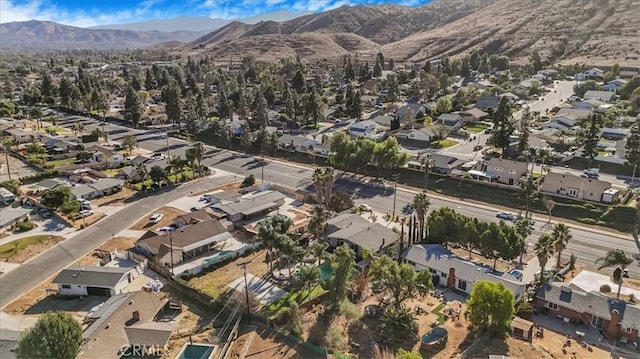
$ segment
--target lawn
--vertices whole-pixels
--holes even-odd
[[[441,312],[441,310],[445,307],[446,303],[441,303],[432,310],[431,313],[435,314],[438,316],[437,321],[441,324],[445,323],[446,322],[446,318],[445,317]]]
[[[122,170],[129,167],[125,167],[123,168],[107,169],[103,170],[103,173],[109,177],[114,177]]]
[[[189,168],[184,170],[180,173],[174,174],[167,176],[167,180],[174,182],[179,182],[183,174],[188,180],[195,178],[194,177],[194,173],[193,169]],[[151,188],[154,182],[151,178],[147,178],[146,180],[139,182],[131,184],[136,190],[140,191],[145,184],[147,188]]]
[[[435,144],[441,148],[446,148],[451,147],[458,144],[459,142],[454,140],[448,139],[442,139],[444,140],[437,141],[433,144]]]
[[[491,126],[485,123],[477,122],[479,123],[474,123],[474,124],[465,128],[467,131],[476,133],[480,133],[484,131],[486,129],[490,127]]]
[[[267,310],[272,313],[276,313],[281,307],[285,306],[289,303],[294,301],[301,305],[314,299],[326,292],[320,285],[316,285],[316,286],[312,288],[299,291],[292,292],[285,296],[281,298],[277,301],[267,306]]]
[[[36,235],[34,236],[26,237],[0,246],[0,260],[4,260],[14,256],[20,251],[28,247],[37,245],[52,238],[54,236],[44,235]]]

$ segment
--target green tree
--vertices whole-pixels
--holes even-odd
[[[423,359],[423,357],[420,353],[408,351],[402,348],[399,348],[395,356],[396,359]]]
[[[473,326],[482,330],[489,329],[493,330],[497,333],[504,334],[508,331],[508,325],[512,317],[515,310],[514,305],[514,297],[512,293],[504,284],[487,281],[479,281],[474,284],[472,292],[467,302],[467,306],[469,314],[469,319]]]
[[[435,111],[437,114],[441,114],[450,113],[453,109],[453,105],[450,98],[446,97],[442,97],[440,98],[439,98],[436,104]]]
[[[393,306],[385,310],[381,318],[381,323],[379,327],[385,336],[404,343],[414,343],[417,339],[419,327],[412,310],[408,308]]]
[[[569,228],[563,223],[559,223],[554,226],[551,236],[553,241],[554,250],[557,254],[557,258],[556,267],[559,269],[561,265],[561,257],[562,253],[566,248],[569,242],[572,238]]]
[[[289,229],[293,226],[293,222],[286,216],[278,214],[274,216],[270,216],[260,221],[257,225],[258,229],[257,240],[261,242],[269,251],[268,262],[269,262],[270,274],[273,270],[273,260],[275,256],[275,250],[278,250],[283,247],[283,243],[285,243],[289,240],[288,233]]]
[[[41,203],[44,205],[53,209],[57,209],[61,207],[66,203],[75,200],[70,187],[60,186],[55,188],[47,190],[42,194]]]
[[[320,266],[322,260],[325,259],[327,254],[326,249],[328,248],[328,244],[326,242],[317,240],[312,242],[308,248],[308,250],[313,256],[317,261],[317,266]]]
[[[532,67],[533,73],[534,74],[543,69],[543,65],[539,52],[536,50],[534,50],[530,57],[530,63]]]
[[[630,134],[627,138],[627,142],[625,147],[626,151],[625,156],[627,163],[631,166],[640,166],[640,124],[637,123],[630,127]]]
[[[338,310],[338,314],[343,317],[345,322],[345,326],[343,331],[343,335],[354,321],[358,320],[362,315],[361,310],[354,304],[347,300],[343,300],[339,305]]]
[[[320,280],[320,274],[321,276],[320,268],[316,266],[309,266],[303,265],[298,267],[297,271],[294,274],[294,281],[297,285],[304,292],[309,289],[315,286]]]
[[[588,158],[589,162],[590,166],[597,155],[598,157],[598,147],[600,132],[603,122],[603,118],[601,114],[597,113],[592,113],[590,116],[583,124],[586,128],[584,134],[584,138],[583,157]]]
[[[431,273],[427,270],[415,271],[411,265],[407,263],[399,263],[386,255],[382,255],[374,258],[372,261],[368,271],[368,278],[372,281],[378,281],[385,289],[390,291],[394,299],[394,304],[397,308],[401,307],[404,301],[417,295],[426,295],[433,287],[431,280]]]
[[[149,175],[147,167],[142,163],[140,163],[136,165],[135,169],[137,176],[138,178],[139,176],[140,181],[143,181],[147,179]]]
[[[633,262],[633,258],[627,257],[624,251],[620,249],[612,249],[607,252],[604,257],[598,258],[595,262],[595,264],[599,264],[598,270],[614,267],[616,268],[613,274],[613,282],[618,284],[618,288],[616,298],[620,298],[620,293],[624,278],[623,274],[625,269]]]
[[[122,147],[124,149],[128,151],[129,155],[130,156],[131,156],[133,149],[137,148],[138,146],[137,138],[135,136],[128,134],[123,137],[121,141]]]
[[[340,212],[352,208],[354,204],[352,197],[348,193],[339,190],[333,193],[329,201],[328,209],[335,212]]]
[[[149,175],[153,182],[158,183],[166,179],[167,174],[164,168],[163,168],[159,166],[152,166],[150,170],[149,171]]]
[[[250,132],[248,128],[244,128],[246,129],[244,130],[240,141],[240,145],[242,149],[246,152],[248,151],[252,144],[252,137]]]
[[[547,263],[549,258],[553,255],[554,251],[554,241],[552,237],[547,234],[542,234],[538,239],[535,245],[534,250],[541,268],[540,281],[544,281],[545,271],[545,267]]]
[[[494,130],[487,142],[488,143],[498,148],[502,149],[503,157],[510,144],[510,137],[514,130],[514,126],[512,122],[512,118],[511,109],[507,97],[501,97],[498,107],[494,112],[493,117]]]
[[[68,217],[74,217],[80,210],[80,203],[74,200],[68,200],[60,206],[59,210]]]
[[[528,107],[524,108],[521,118],[518,124],[518,132],[519,140],[518,144],[517,153],[520,155],[524,153],[528,146],[528,142],[531,129],[531,124],[533,121],[533,116]]]
[[[131,86],[129,86],[126,93],[124,107],[124,119],[132,124],[135,129],[142,118],[144,110],[139,96],[135,89]]]
[[[197,164],[197,172],[199,176],[201,176],[202,168],[202,161],[204,157],[205,153],[205,150],[204,143],[197,141],[192,144],[192,146],[194,158]]]
[[[289,331],[290,334],[296,337],[301,337],[303,333],[302,320],[302,314],[297,303],[295,302],[290,302],[287,307],[281,309],[278,313],[277,319],[284,328]]]
[[[168,85],[163,87],[161,93],[162,99],[165,104],[165,109],[167,116],[168,120],[172,123],[178,125],[178,128],[180,128],[182,120],[182,108],[180,99],[181,93],[177,83],[173,82]]]
[[[381,142],[375,144],[374,146],[372,158],[377,167],[378,175],[380,176],[384,173],[390,173],[405,165],[409,158],[408,154],[401,152],[401,147],[395,137],[391,136]]]
[[[323,236],[327,226],[327,221],[329,218],[329,212],[322,206],[314,206],[309,222],[308,226],[308,230],[313,233],[316,240],[320,240]]]
[[[49,358],[64,359],[75,359],[79,353],[82,342],[82,328],[78,321],[68,314],[61,312],[48,312],[40,317],[34,326],[30,329],[23,333],[18,342],[16,350],[16,357],[19,359],[45,359]]]
[[[346,299],[349,287],[352,277],[356,271],[354,267],[355,263],[355,254],[346,244],[336,248],[333,255],[330,260],[332,271],[331,276],[326,281],[326,287],[329,291],[329,298],[331,306],[337,309],[340,303]]]
[[[587,80],[582,82],[575,85],[574,86],[574,91],[575,95],[579,97],[583,97],[586,92],[590,90],[596,90],[600,87],[599,86],[596,81],[592,80]]]

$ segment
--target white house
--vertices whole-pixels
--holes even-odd
[[[70,267],[61,271],[52,282],[58,285],[58,290],[59,294],[64,295],[85,296],[89,295],[100,296],[110,296],[123,293],[128,284],[136,277],[136,269],[132,268],[89,266],[90,267]]]
[[[429,270],[432,275],[432,279],[434,286],[440,286],[457,290],[466,294],[471,294],[474,284],[480,281],[488,281],[505,285],[513,294],[516,302],[523,298],[526,288],[526,284],[517,280],[508,274],[494,271],[489,267],[476,264],[465,260],[456,256],[442,246],[437,244],[415,244],[407,248],[402,255],[404,260],[413,265],[415,270]]]
[[[424,128],[416,129],[411,129],[407,134],[407,139],[416,141],[427,142],[431,142],[434,137],[435,137],[435,133],[432,127],[422,127]]]
[[[586,71],[579,73],[575,75],[575,80],[578,81],[584,81],[590,79],[596,78],[600,78],[604,75],[604,71],[598,68],[593,68]]]
[[[364,121],[360,121],[353,124],[349,126],[348,130],[350,135],[356,137],[363,136],[376,130],[377,124],[369,119]]]
[[[591,100],[595,100],[603,102],[608,102],[612,101],[615,96],[614,92],[608,91],[600,91],[590,90],[585,93],[583,97],[585,101]]]

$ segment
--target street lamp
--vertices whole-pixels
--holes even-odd
[[[171,275],[174,276],[174,266],[173,247],[172,232],[170,231],[165,235],[169,237],[170,247],[170,267]]]

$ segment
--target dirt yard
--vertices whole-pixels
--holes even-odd
[[[137,193],[137,192],[127,187],[123,187],[119,192],[103,197],[92,200],[91,202],[94,207],[105,206],[122,206],[126,205],[124,202],[126,199],[132,196]]]
[[[222,190],[223,191],[232,190],[236,190],[240,189],[241,181],[229,184],[198,192],[194,193],[192,193],[187,197],[198,197],[204,194],[210,193],[216,191]]]
[[[288,359],[305,358],[313,358],[318,357],[318,354],[305,348],[274,331],[264,327],[259,327],[254,330],[250,329],[245,329],[234,342],[226,358],[237,359],[245,357],[251,359],[270,358]]]
[[[211,313],[197,306],[183,305],[183,312],[180,318],[179,327],[173,334],[169,340],[167,351],[162,358],[175,358],[185,343],[191,339],[194,343],[209,343],[211,338],[211,331],[209,330],[198,333],[199,329],[208,323],[214,313]]]
[[[49,282],[46,282],[34,288],[7,306],[3,309],[6,313],[13,314],[22,314],[34,305],[43,299],[57,291],[57,285],[53,284]]]
[[[7,256],[3,256],[2,259],[8,262],[13,263],[17,263],[21,264],[56,245],[65,239],[63,237],[55,236],[51,236],[38,243],[29,245],[23,248],[19,249],[12,254]]]
[[[123,252],[133,247],[137,239],[133,238],[120,237],[116,237],[111,239],[91,253],[79,259],[75,264],[81,265],[85,265],[89,266],[94,265],[99,265],[101,259],[101,255],[105,252],[112,252],[114,251]]]
[[[572,358],[572,354],[578,359],[585,359],[612,358],[608,352],[598,348],[593,347],[591,352],[572,341],[572,345],[566,348],[566,353],[563,352],[563,344],[567,338],[563,336],[549,331],[545,331],[545,337],[536,339],[531,343],[511,337],[502,340],[496,339],[489,339],[476,344],[465,353],[469,358],[485,358],[489,355],[502,355],[514,358],[523,359],[552,358]]]
[[[74,228],[80,229],[84,226],[85,228],[90,226],[106,216],[106,214],[102,212],[97,212],[97,211],[93,214],[84,218],[79,218],[71,221],[73,225]]]
[[[175,208],[166,206],[167,207],[162,207],[154,211],[147,216],[136,223],[129,229],[136,230],[151,230],[163,227],[172,224],[175,218],[186,213]],[[149,221],[149,217],[154,214],[159,214],[163,214],[163,219],[159,223],[155,224],[151,224]]]
[[[229,289],[227,285],[243,275],[243,268],[237,264],[248,262],[247,269],[248,273],[260,278],[268,273],[269,266],[266,260],[266,256],[267,250],[262,250],[247,257],[239,258],[232,262],[221,268],[197,277],[192,278],[189,283],[194,287],[201,290],[210,296],[215,298]]]

